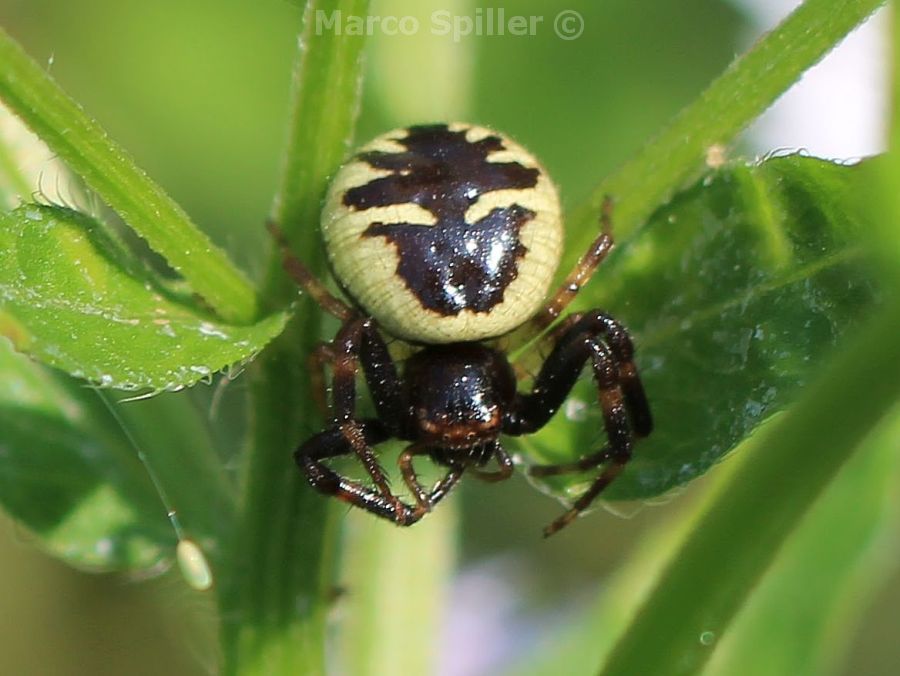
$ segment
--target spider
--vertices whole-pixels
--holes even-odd
[[[285,269],[319,305],[343,322],[333,342],[321,344],[310,357],[314,383],[324,406],[326,367],[332,367],[332,426],[302,443],[293,456],[313,488],[404,527],[416,523],[442,500],[466,472],[490,483],[508,479],[515,465],[501,444],[501,435],[523,436],[541,429],[562,405],[588,362],[597,385],[608,445],[574,462],[530,467],[533,477],[601,469],[585,493],[543,531],[548,537],[573,521],[621,472],[631,456],[634,438],[648,435],[653,427],[649,407],[633,358],[633,345],[625,327],[597,308],[558,319],[613,246],[609,199],[601,212],[601,233],[551,298],[544,303],[562,252],[562,222],[557,191],[536,159],[511,139],[483,127],[457,123],[415,126],[386,133],[365,146],[336,173],[326,198],[321,227],[330,266],[351,304],[332,295],[290,251],[277,225],[269,225],[283,252]],[[545,339],[553,345],[528,392],[520,392],[509,359],[489,341],[524,326],[535,336],[554,326]],[[398,459],[400,472],[415,504],[394,495],[375,448],[393,437],[409,443]],[[340,475],[324,462],[339,456],[356,456],[371,479],[371,486]],[[413,462],[424,455],[447,472],[429,488],[420,483]],[[356,377],[361,369],[372,397],[375,417],[357,417]],[[385,335],[402,339],[418,349],[399,369],[389,352]]]

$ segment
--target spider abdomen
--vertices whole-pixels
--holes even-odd
[[[562,226],[557,191],[537,160],[519,145],[488,129],[461,124],[411,127],[384,134],[366,146],[338,171],[328,195],[322,221],[323,237],[333,270],[346,291],[388,331],[404,339],[424,343],[447,343],[482,340],[504,334],[526,321],[540,308],[558,264],[562,243]]]

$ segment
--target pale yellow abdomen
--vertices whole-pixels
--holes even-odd
[[[560,206],[556,189],[536,159],[518,144],[487,128],[458,124],[413,127],[388,132],[364,147],[337,172],[327,196],[322,218],[322,232],[330,263],[341,285],[386,331],[407,340],[424,343],[444,343],[481,340],[505,334],[525,322],[541,307],[559,262],[563,238]]]

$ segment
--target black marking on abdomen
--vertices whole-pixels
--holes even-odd
[[[424,307],[446,316],[458,314],[465,309],[481,313],[488,312],[503,300],[505,290],[518,275],[518,261],[528,252],[518,236],[522,227],[536,216],[534,212],[518,204],[495,208],[478,222],[470,224],[465,221],[465,213],[484,193],[506,189],[528,189],[536,186],[540,170],[526,167],[517,162],[488,162],[488,154],[506,149],[498,136],[489,136],[474,142],[466,140],[466,131],[450,131],[446,125],[410,127],[407,138],[396,140],[408,150],[395,153],[376,151],[361,153],[357,158],[375,168],[395,172],[346,191],[343,200],[344,205],[357,210],[411,203],[419,205],[435,217],[435,225],[407,223],[372,223],[362,235],[367,237],[382,236],[396,247],[400,260],[396,271]]]
[[[396,247],[400,255],[397,271],[425,308],[446,315],[456,315],[464,309],[485,313],[502,301],[505,289],[516,278],[518,261],[528,250],[519,242],[519,229],[534,217],[535,213],[518,205],[507,208],[496,208],[483,218],[471,225],[462,220],[452,224],[444,223],[439,226],[374,223],[364,232],[364,236],[383,236]]]

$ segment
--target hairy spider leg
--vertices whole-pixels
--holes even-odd
[[[464,468],[460,466],[451,465],[445,477],[434,484],[431,490],[427,491],[419,481],[413,463],[414,457],[422,455],[430,455],[430,450],[424,444],[412,444],[405,449],[398,459],[398,464],[405,483],[415,498],[417,506],[413,511],[412,517],[416,520],[402,525],[410,525],[432,510],[435,505],[447,495],[463,474]]]
[[[569,274],[544,308],[532,318],[531,324],[535,332],[543,331],[555,321],[575,298],[584,285],[590,280],[600,265],[614,246],[612,234],[612,213],[613,203],[610,197],[605,196],[600,215],[601,233],[594,241]]]
[[[332,363],[334,371],[333,396],[334,413],[336,422],[354,419],[356,402],[356,375],[361,367],[379,417],[397,437],[407,438],[408,409],[396,366],[374,320],[370,318],[356,318],[344,324],[331,344]]]
[[[581,314],[568,316],[554,326],[554,322],[573,301],[584,286],[592,277],[614,246],[612,231],[612,217],[613,203],[610,197],[606,196],[603,202],[599,219],[601,227],[601,233],[594,241],[544,307],[527,323],[526,328],[516,332],[511,341],[511,348],[516,349],[528,343],[537,335],[541,336],[525,349],[525,355],[536,351],[543,359],[549,346],[554,346],[562,336],[566,334],[582,315]],[[518,362],[515,366],[518,376],[525,376]]]
[[[415,497],[417,504],[414,508],[391,495],[387,496],[359,482],[341,476],[321,462],[330,458],[352,454],[354,450],[340,428],[332,428],[314,436],[302,445],[295,454],[296,461],[305,472],[310,484],[325,495],[332,496],[402,526],[409,526],[416,523],[447,495],[463,474],[462,467],[451,467],[444,478],[436,483],[430,491],[426,491],[418,481],[412,466],[412,456],[429,453],[427,449],[410,446],[400,457],[400,465],[404,480]],[[372,446],[392,438],[391,434],[378,419],[368,419],[357,422],[366,443]]]
[[[372,446],[367,443],[355,415],[357,398],[356,393],[356,380],[360,365],[360,355],[367,347],[371,350],[373,343],[371,334],[374,328],[370,320],[360,318],[351,320],[342,326],[333,343],[334,358],[332,363],[333,369],[332,402],[335,427],[339,428],[355,454],[371,478],[379,493],[386,499],[394,501],[400,510],[400,499],[392,494],[388,478],[380,464]],[[373,390],[377,408],[379,399],[384,404],[385,398],[390,399],[391,393],[374,394],[377,390]],[[383,388],[385,383],[376,378],[374,383],[377,388]],[[367,364],[373,355],[366,351]],[[382,343],[376,333],[374,344]],[[370,375],[367,371],[367,380],[371,381]],[[390,420],[388,415],[383,419]],[[393,366],[388,357],[388,362]]]
[[[334,427],[313,437],[300,446],[295,453],[296,462],[304,470],[311,485],[322,493],[333,496],[403,526],[408,526],[417,522],[450,491],[462,475],[461,468],[451,467],[446,476],[428,492],[419,485],[411,468],[404,469],[404,454],[399,458],[404,479],[416,498],[417,506],[413,508],[391,492],[387,477],[373,450],[374,446],[393,437],[406,438],[405,402],[395,364],[372,319],[358,318],[345,323],[328,350],[328,357],[333,369],[333,401]],[[322,460],[348,454],[356,455],[374,483],[375,489],[341,476],[326,466]],[[360,364],[380,418],[360,421],[355,418],[356,394],[356,377]]]
[[[612,351],[618,367],[620,383],[623,389],[636,436],[645,438],[652,430],[652,419],[648,401],[634,361],[634,347],[628,332],[622,324],[606,313],[596,309],[587,312],[572,314],[556,325],[548,335],[556,344],[577,325],[602,337],[607,343]]]
[[[274,220],[268,219],[265,226],[280,249],[284,269],[295,282],[322,308],[345,323],[357,316],[351,307],[331,294],[327,289],[293,253],[284,233]],[[335,356],[332,343],[325,342],[320,344],[310,353],[307,364],[310,372],[311,388],[317,409],[324,416],[328,412],[325,373],[326,366],[333,363]]]
[[[318,434],[302,444],[295,454],[296,462],[304,471],[311,485],[323,494],[331,496],[402,526],[410,526],[417,522],[430,510],[418,506],[412,507],[392,496],[387,496],[359,482],[341,476],[324,464],[323,460],[351,454],[354,450],[340,428],[335,427]],[[389,439],[393,436],[378,419],[366,419],[357,422],[366,443],[372,447]],[[445,478],[434,486],[431,492],[420,499],[432,507],[445,497],[462,475],[462,470],[452,468]],[[421,496],[414,491],[418,503]]]
[[[637,437],[646,437],[652,432],[653,424],[649,404],[634,361],[634,346],[627,330],[621,323],[606,313],[596,309],[582,314],[576,325],[592,334],[602,337],[611,350],[618,369],[620,385],[624,394],[634,433]]]
[[[575,461],[548,465],[539,465],[531,467],[528,471],[531,476],[538,477],[546,477],[586,471],[597,467],[610,459],[612,456],[609,446],[608,446],[595,453],[583,457]]]
[[[326,375],[326,366],[333,364],[335,355],[332,344],[328,342],[324,342],[317,345],[308,357],[307,364],[310,375],[310,385],[317,409],[324,418],[328,413]]]
[[[512,410],[504,422],[504,431],[513,435],[528,434],[544,426],[562,405],[578,378],[585,363],[591,360],[609,444],[607,448],[571,463],[535,467],[534,474],[543,476],[590,469],[605,462],[610,463],[597,477],[586,492],[575,501],[570,509],[544,529],[544,536],[550,536],[572,522],[622,470],[630,458],[633,435],[644,436],[652,429],[652,421],[643,388],[633,363],[633,346],[623,326],[601,311],[595,310],[582,314],[559,340],[541,368],[530,393],[518,395]]]
[[[344,322],[334,342],[320,344],[310,356],[309,364],[314,395],[320,408],[326,409],[325,367],[330,364],[333,369],[333,403],[334,427],[310,438],[295,451],[295,460],[305,472],[310,483],[316,489],[403,525],[412,525],[424,515],[404,503],[391,492],[388,480],[373,451],[373,446],[396,436],[403,436],[403,398],[396,367],[371,318],[360,318],[351,307],[331,294],[325,287],[291,251],[283,232],[274,221],[267,221],[267,228],[281,250],[285,270],[322,308]],[[356,455],[376,486],[377,491],[339,475],[325,465],[322,460],[352,453]],[[355,419],[356,379],[360,361],[380,420],[359,421]],[[437,503],[459,479],[462,473],[452,469],[441,483],[436,485],[429,497],[432,505]]]
[[[335,496],[339,499],[388,519],[396,519],[397,507],[395,501],[386,497],[382,493],[353,480],[341,476],[322,462],[327,459],[354,453],[356,450],[341,427],[332,427],[310,438],[297,449],[294,455],[296,463],[305,473],[310,485],[323,494]],[[357,424],[363,440],[367,445],[373,446],[390,438],[390,433],[378,419],[360,420]]]
[[[475,469],[471,470],[472,475],[481,480],[489,483],[493,483],[505,480],[512,476],[514,469],[514,463],[512,459],[499,442],[494,442],[493,456],[496,460],[498,465],[498,469],[493,471],[487,471]]]
[[[277,223],[270,219],[266,223],[267,229],[276,242],[282,255],[284,269],[305,292],[309,294],[320,307],[342,321],[347,321],[358,315],[352,307],[329,292],[323,283],[311,273],[309,269],[293,254],[285,235]]]
[[[630,459],[633,440],[628,424],[626,404],[619,383],[619,372],[611,351],[608,347],[595,338],[588,338],[583,344],[589,349],[596,383],[598,387],[598,396],[603,413],[605,430],[610,442],[608,463],[592,483],[585,493],[575,500],[570,509],[552,522],[544,530],[544,536],[548,537],[571,523],[579,514],[590,506],[596,498],[621,472]]]

